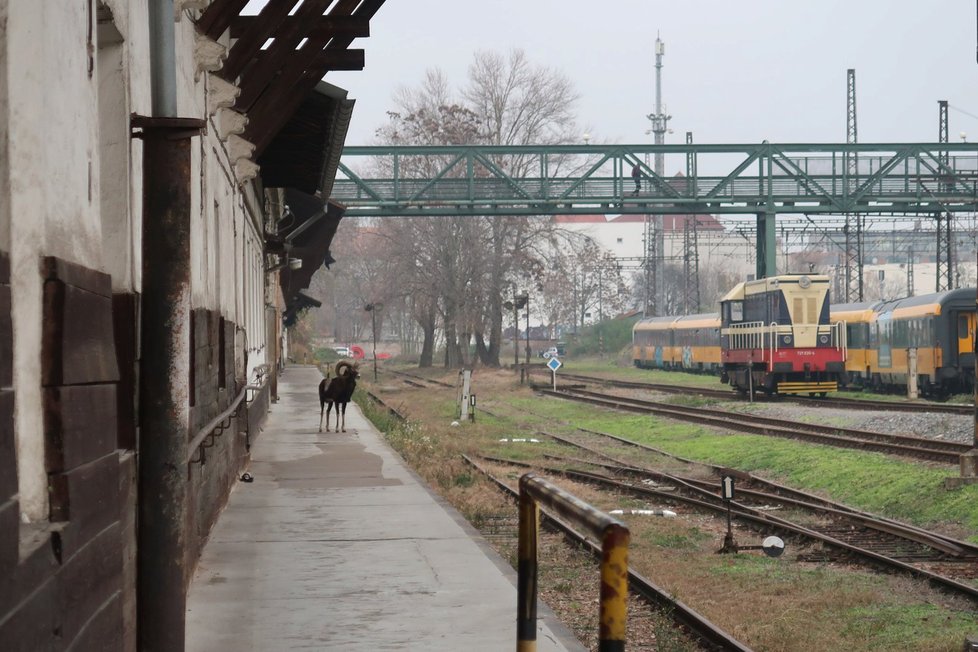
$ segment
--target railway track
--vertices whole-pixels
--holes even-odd
[[[922,401],[889,401],[869,399],[853,399],[836,396],[819,398],[796,396],[782,396],[770,398],[762,395],[756,398],[760,400],[786,400],[810,406],[865,410],[878,410],[908,412],[919,412],[923,411],[940,413],[970,415],[974,414],[976,408],[972,405],[946,404]],[[577,383],[598,384],[622,388],[636,389],[673,394],[692,394],[722,400],[736,400],[739,395],[731,389],[715,389],[696,386],[682,386],[607,378],[560,372],[560,379]],[[536,374],[551,373],[544,367],[533,367],[531,372]]]
[[[397,377],[408,385],[419,388],[426,387],[432,385],[454,389],[455,385],[439,380],[425,378],[415,374],[411,374],[406,372],[389,369],[385,369],[383,373],[388,373]]]
[[[790,421],[751,414],[748,415],[711,408],[693,407],[606,394],[572,387],[557,390],[537,388],[536,392],[549,396],[579,401],[619,410],[650,414],[742,432],[793,439],[828,445],[887,453],[924,460],[953,464],[960,463],[960,455],[972,449],[968,444],[902,435],[897,435]]]
[[[709,479],[688,471],[665,474],[643,467],[634,460],[620,460],[612,452],[603,463],[592,460],[574,460],[578,468],[552,469],[539,465],[533,467],[549,473],[564,473],[578,481],[601,483],[610,491],[653,497],[664,503],[703,504],[699,509],[719,513],[727,508],[718,496],[719,476],[735,472],[738,482],[733,514],[739,528],[747,527],[763,532],[780,534],[789,544],[794,559],[805,562],[859,564],[909,575],[949,593],[963,596],[978,605],[978,546],[921,529],[860,512],[846,506],[721,467],[711,467],[713,475]],[[633,448],[667,456],[657,449],[602,433],[577,429],[596,436],[601,443],[591,445],[596,455],[608,453],[607,441],[619,441],[621,449]],[[495,524],[490,537],[506,538],[511,524],[507,518]],[[744,649],[722,645],[703,637],[704,644],[712,649]],[[485,458],[499,464],[526,465],[519,461]],[[673,456],[668,456],[683,463],[708,466]],[[452,388],[448,383],[433,383],[425,379],[429,386],[436,384]],[[780,515],[791,511],[791,523]],[[663,590],[663,600],[673,599]],[[572,460],[565,458],[561,462],[569,464]]]
[[[737,652],[750,652],[750,648],[745,646],[719,627],[660,587],[633,571],[629,569],[629,591],[643,599],[666,617],[677,623],[687,634],[701,643],[704,650],[727,650]],[[483,533],[487,540],[499,546],[511,543],[518,536],[518,520],[514,509],[513,515],[500,515],[487,522]],[[547,515],[543,509],[544,522],[562,534],[570,545],[588,550],[595,559],[600,560],[602,552],[600,548],[560,520]],[[463,455],[463,459],[471,466],[483,474],[511,499],[518,502],[518,493],[501,480],[495,477],[469,457]],[[394,408],[386,404],[383,399],[370,391],[364,390],[368,397],[399,420],[404,420],[404,416]],[[427,381],[434,384],[448,385],[434,381]]]
[[[746,652],[750,650],[731,635],[701,614],[673,596],[667,591],[629,568],[628,575],[628,589],[630,594],[639,596],[650,604],[665,612],[673,620],[682,626],[688,635],[696,639],[703,645],[704,649],[742,651]],[[561,533],[571,545],[586,548],[596,559],[600,560],[602,553],[600,546],[596,545],[571,527],[541,509],[546,523]],[[505,482],[493,475],[470,457],[463,455],[463,459],[492,482],[509,498],[518,504],[519,494]]]
[[[719,489],[722,476],[733,474],[738,478],[737,500],[730,503],[732,515],[738,522],[765,533],[777,532],[796,545],[817,544],[795,558],[803,562],[856,562],[907,574],[938,588],[978,603],[978,546],[896,521],[879,517],[745,473],[708,465],[694,465],[710,469],[711,477],[662,472],[633,461],[622,460],[609,453],[609,449],[636,448],[652,454],[678,459],[654,448],[603,433],[580,431],[593,440],[590,444],[571,438],[542,433],[565,445],[582,451],[605,462],[548,456],[556,462],[591,465],[600,469],[600,473],[580,469],[547,467],[540,470],[599,486],[609,491],[645,498],[655,498],[660,504],[721,514],[726,513],[727,503],[721,499]],[[487,461],[516,466],[533,466],[521,461],[487,457]],[[792,520],[774,515],[772,509],[791,511]]]

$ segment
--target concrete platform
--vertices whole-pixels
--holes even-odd
[[[318,369],[293,365],[279,379],[280,401],[273,405],[264,431],[252,449],[252,483],[238,483],[206,546],[190,590],[187,618],[187,648],[188,652],[320,650],[357,650],[494,651],[515,649],[516,580],[514,572],[452,508],[428,490],[351,402],[346,414],[346,433],[318,433]],[[584,647],[542,607],[538,633],[538,650],[583,652]]]

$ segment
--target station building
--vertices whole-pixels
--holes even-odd
[[[320,80],[331,70],[358,70],[364,66],[364,51],[348,47],[367,33],[382,0],[268,1],[257,16],[241,15],[247,0],[94,0],[67,2],[0,1],[0,642],[4,650],[182,650],[186,590],[203,544],[247,458],[276,390],[275,374],[285,356],[282,320],[317,302],[303,292],[313,274],[332,261],[330,243],[344,207],[327,201],[353,106],[345,91]]]

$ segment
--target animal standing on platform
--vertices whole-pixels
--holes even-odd
[[[329,432],[330,413],[335,403],[336,411],[336,432],[345,432],[345,409],[351,398],[356,386],[356,380],[359,376],[358,365],[341,359],[335,367],[335,375],[332,379],[324,378],[319,385],[319,392],[321,407],[321,415],[319,431],[322,432],[323,415],[325,412],[326,426],[326,431]]]

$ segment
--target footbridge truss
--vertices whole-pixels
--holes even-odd
[[[763,276],[774,269],[776,215],[796,213],[811,216],[857,214],[909,215],[974,212],[978,203],[978,143],[807,144],[763,144],[594,145],[526,146],[451,146],[345,147],[330,198],[346,206],[347,217],[368,217],[617,214],[752,214],[757,220],[758,273]],[[658,176],[650,163],[659,152],[665,156],[667,169],[686,170],[673,176]],[[637,193],[632,171],[637,164],[640,174]]]

